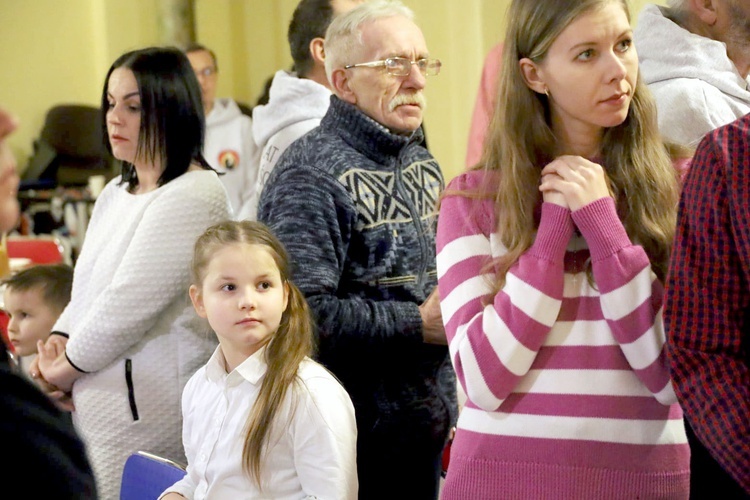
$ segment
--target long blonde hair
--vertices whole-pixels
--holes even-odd
[[[265,358],[268,367],[257,398],[247,418],[245,439],[243,449],[243,467],[247,474],[261,489],[263,454],[276,416],[291,386],[299,382],[297,371],[304,357],[313,355],[313,321],[306,301],[302,293],[290,280],[290,268],[288,256],[282,244],[265,225],[259,222],[246,221],[226,221],[209,227],[196,241],[192,263],[192,280],[194,285],[201,286],[211,259],[218,250],[229,245],[240,244],[252,244],[266,247],[278,268],[282,282],[288,287],[288,303],[278,328],[266,345]]]
[[[621,4],[630,20],[628,8],[625,0],[513,0],[507,18],[513,21],[509,24],[504,45],[496,106],[481,159],[476,168],[499,172],[496,183],[473,195],[494,198],[498,233],[508,252],[494,262],[496,288],[502,287],[507,271],[532,244],[536,230],[535,209],[542,199],[538,188],[541,168],[552,159],[558,142],[549,124],[549,104],[545,95],[536,93],[527,86],[520,69],[519,60],[526,57],[538,63],[543,60],[554,41],[571,22],[580,16],[614,2]],[[639,75],[627,118],[622,124],[607,129],[603,135],[601,146],[601,162],[606,171],[618,213],[630,238],[645,248],[657,277],[664,279],[676,222],[676,210],[679,196],[677,177],[668,148],[659,133],[654,99]]]

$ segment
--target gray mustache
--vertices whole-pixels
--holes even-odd
[[[426,99],[421,91],[416,93],[406,94],[398,94],[390,101],[389,106],[389,111],[394,111],[396,107],[406,104],[413,104],[417,105],[423,110],[426,106]]]

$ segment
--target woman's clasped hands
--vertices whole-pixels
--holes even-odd
[[[541,181],[539,189],[543,194],[543,201],[556,204],[574,211],[599,199],[611,196],[608,186],[606,173],[602,166],[579,156],[569,155],[564,155],[558,157],[543,168],[541,172]]]
[[[75,369],[69,362],[65,354],[66,338],[60,335],[53,334],[45,341],[37,341],[38,353],[29,370],[32,377],[43,391],[64,411],[74,411],[71,395],[73,383],[82,373]]]

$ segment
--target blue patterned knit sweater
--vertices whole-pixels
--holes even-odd
[[[441,450],[451,426],[455,423],[457,410],[455,377],[446,347],[425,344],[422,340],[422,324],[418,307],[436,286],[435,239],[436,202],[445,184],[438,163],[419,143],[422,138],[421,128],[410,137],[393,134],[353,106],[332,95],[330,108],[319,126],[293,143],[280,159],[260,197],[258,217],[283,241],[295,266],[294,281],[305,294],[317,321],[319,341],[318,359],[339,378],[352,397],[356,409],[359,434]]]

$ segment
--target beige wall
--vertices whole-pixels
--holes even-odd
[[[0,18],[4,25],[0,33],[0,65],[3,77],[0,86],[0,104],[12,110],[21,120],[21,128],[9,141],[23,168],[32,150],[32,142],[41,128],[47,108],[59,103],[84,103],[97,105],[106,71],[116,57],[126,50],[160,43],[157,2],[152,0],[0,0]],[[426,91],[428,102],[425,121],[430,147],[449,179],[462,170],[470,117],[485,52],[502,37],[505,13],[510,0],[404,0],[416,13],[418,23],[423,29],[431,54],[444,62],[443,73],[429,81]],[[252,104],[260,94],[264,81],[278,69],[289,67],[291,63],[286,40],[286,29],[297,0],[195,0],[198,39],[216,51],[220,65],[219,95],[228,96]],[[634,17],[646,0],[635,0],[631,2]]]

